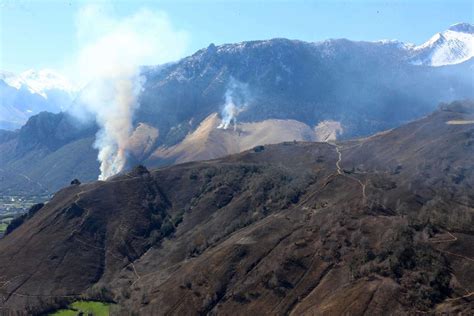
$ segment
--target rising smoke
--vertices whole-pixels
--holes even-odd
[[[233,78],[231,78],[227,86],[225,97],[225,102],[221,112],[222,120],[217,128],[222,129],[228,129],[231,124],[233,124],[234,131],[236,129],[237,121],[237,116],[248,108],[250,96],[248,85],[241,82]]]
[[[74,71],[78,78],[78,83],[82,88],[80,98],[87,111],[93,115],[100,129],[96,136],[95,147],[99,150],[98,159],[100,163],[100,174],[99,179],[104,180],[123,170],[126,164],[130,137],[133,131],[133,114],[139,105],[138,98],[145,80],[140,74],[140,65],[155,65],[177,59],[183,55],[187,41],[187,33],[174,30],[167,17],[164,13],[141,10],[130,16],[118,19],[112,17],[103,6],[86,6],[80,10],[77,19],[77,31],[79,43],[81,48],[74,61]]]

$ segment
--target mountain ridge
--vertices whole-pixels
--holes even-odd
[[[467,23],[459,23],[452,26],[446,31],[436,34],[426,42],[419,46],[413,47],[414,56],[413,59],[413,63],[417,65],[425,65],[437,67],[456,64],[464,62],[474,57],[474,26]]]
[[[199,50],[190,57],[196,58],[203,54],[209,57],[214,53],[228,53],[237,54],[248,48],[275,44],[288,42],[295,46],[306,46],[321,49],[321,56],[331,58],[332,51],[341,44],[348,45],[352,44],[367,46],[385,46],[383,53],[387,59],[404,63],[408,61],[415,65],[436,67],[463,63],[471,59],[474,55],[474,48],[473,25],[468,23],[456,23],[443,32],[437,34],[425,43],[418,46],[394,40],[364,41],[353,41],[346,39],[332,39],[316,42],[309,42],[279,38],[267,40],[252,41],[230,44],[223,44],[216,47],[213,43],[207,48]],[[6,71],[0,72],[0,79],[7,87],[12,88],[8,91],[0,90],[0,94],[4,99],[0,105],[0,128],[13,129],[20,127],[26,120],[30,116],[45,110],[56,112],[67,109],[79,91],[68,80],[58,73],[50,69],[34,70],[30,69],[17,75]],[[142,66],[145,73],[158,72],[181,61],[177,61],[168,64],[155,66]],[[175,78],[181,78],[182,74],[177,73]],[[20,90],[25,90],[17,96]]]
[[[333,143],[290,142],[262,147],[214,160],[181,164],[149,171],[142,167],[104,181],[71,185],[59,191],[52,200],[0,241],[0,271],[4,285],[0,290],[3,307],[12,312],[26,310],[37,313],[63,306],[72,299],[97,299],[116,302],[117,314],[126,314],[132,311],[149,314],[229,313],[233,312],[273,314],[309,314],[316,311],[343,315],[349,307],[354,314],[381,313],[388,309],[400,315],[419,313],[470,313],[474,303],[465,291],[473,291],[472,266],[467,262],[474,257],[473,206],[474,171],[470,166],[474,143],[474,104],[470,102],[454,102],[419,120],[381,134],[366,138]],[[454,120],[466,124],[451,124]]]
[[[213,113],[219,113],[220,119],[225,117],[226,96],[236,87],[244,91],[245,99],[233,101],[241,108],[232,115],[237,124],[259,123],[270,120],[298,121],[312,129],[326,122],[335,122],[344,132],[336,135],[340,139],[368,136],[374,133],[393,128],[428,114],[441,102],[474,98],[472,75],[473,59],[458,64],[435,67],[412,64],[404,53],[405,48],[396,42],[376,43],[341,40],[324,41],[316,44],[284,39],[219,45],[212,45],[174,63],[160,66],[142,67],[142,72],[146,79],[139,100],[140,106],[134,115],[133,134],[134,147],[129,150],[129,167],[140,163],[151,167],[172,164],[180,160],[179,156],[161,155],[156,159],[150,155],[160,148],[169,153],[197,130],[200,124]],[[85,148],[86,144],[93,144],[95,131],[92,127],[80,140],[67,138],[60,140],[61,148],[55,148],[40,142],[34,146],[15,136],[0,144],[0,176],[5,180],[0,185],[0,192],[12,192],[16,190],[25,194],[37,194],[40,187],[31,183],[43,183],[49,192],[53,192],[77,177],[86,182],[97,177],[96,148]],[[63,132],[87,129],[80,122],[73,125],[66,115],[60,114],[65,122]],[[77,161],[69,152],[85,157],[80,162],[84,168],[81,172],[71,163],[61,163],[59,159]],[[54,128],[43,126],[46,138],[56,139]],[[44,168],[46,161],[61,167],[53,173]],[[229,142],[235,148],[227,148],[225,153],[233,153],[239,150],[238,142]],[[264,145],[257,140],[244,148]],[[296,140],[309,139],[294,136]],[[183,152],[184,156],[192,154]]]
[[[46,99],[49,98],[47,94],[49,90],[61,90],[71,94],[75,92],[75,90],[72,85],[67,79],[58,73],[50,69],[42,69],[37,71],[32,69],[29,69],[17,75],[10,72],[0,72],[0,79],[10,86],[19,89],[23,87],[28,89],[32,93],[38,94]]]
[[[61,111],[65,111],[73,101],[76,92],[70,83],[61,75],[51,70],[47,69],[36,71],[31,69],[17,75],[7,72],[0,72],[0,129],[15,129],[19,128],[27,122],[28,118],[41,112],[46,111],[57,113]]]

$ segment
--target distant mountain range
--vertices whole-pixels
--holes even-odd
[[[210,161],[194,162],[153,170],[141,166],[108,180],[82,184],[76,181],[61,190],[45,205],[38,204],[8,228],[9,233],[0,240],[0,305],[7,314],[43,314],[64,306],[72,300],[97,300],[114,303],[112,315],[228,315],[237,313],[247,315],[383,315],[388,311],[395,315],[440,314],[469,315],[473,311],[474,209],[474,171],[472,164],[474,149],[474,102],[454,102],[417,121],[362,139],[332,143],[292,142],[256,147],[245,152]],[[214,122],[211,116],[205,124]]]
[[[142,67],[142,74],[147,78],[140,99],[140,106],[135,115],[135,130],[129,155],[129,168],[139,163],[149,166],[159,166],[194,160],[215,158],[264,144],[291,140],[306,141],[355,138],[365,136],[395,127],[428,114],[442,102],[464,99],[474,99],[472,46],[473,42],[472,24],[457,24],[423,45],[417,46],[394,41],[358,42],[342,39],[311,43],[293,40],[277,39],[210,46],[177,62],[159,66]],[[42,113],[32,117],[19,131],[3,131],[0,135],[0,194],[19,192],[26,194],[48,191],[54,192],[75,177],[87,182],[98,176],[97,152],[92,146],[97,128],[92,122],[86,126],[67,114]],[[18,89],[7,86],[17,92],[31,92],[28,87]],[[32,96],[40,97],[41,89]]]
[[[0,129],[13,129],[18,128],[26,122],[27,118],[42,111],[47,111],[55,113],[66,110],[77,92],[77,88],[72,85],[65,77],[50,69],[37,70],[28,70],[19,74],[15,74],[8,72],[0,72]],[[400,55],[399,57],[416,65],[424,65],[437,67],[462,63],[474,57],[474,26],[468,23],[459,23],[451,26],[448,30],[436,34],[426,42],[417,46],[413,44],[400,42],[395,40],[389,41],[384,40],[366,44],[370,46],[379,45],[384,45],[391,48],[391,55]],[[331,55],[331,50],[337,49],[334,44],[339,40],[330,40],[314,44],[316,50],[320,50],[322,55]],[[236,50],[249,44],[242,43],[235,45],[225,45],[220,49]],[[167,67],[167,65],[148,67],[157,71]]]
[[[313,127],[325,119],[341,122],[343,129],[343,137],[366,135],[382,129],[390,128],[429,112],[439,102],[473,96],[472,68],[474,63],[471,51],[461,54],[459,49],[452,49],[450,61],[443,64],[428,60],[426,56],[437,56],[438,50],[449,51],[451,41],[416,46],[395,41],[357,42],[342,39],[311,43],[280,39],[217,46],[212,45],[178,62],[156,70],[152,68],[144,71],[148,79],[142,97],[142,103],[137,115],[137,121],[147,122],[160,129],[161,144],[173,143],[187,134],[190,119],[194,119],[191,129],[213,112],[221,112],[229,82],[234,78],[247,86],[249,96],[246,107],[239,115],[238,120],[246,122],[263,120],[270,118],[299,120]],[[473,31],[465,24],[457,24],[442,34],[455,34],[466,41],[458,47],[470,48],[474,43]]]
[[[12,130],[20,127],[25,124],[28,118],[42,111],[47,111],[55,113],[66,110],[74,97],[75,91],[71,84],[63,77],[54,71],[45,69],[39,71],[29,70],[17,75],[9,72],[0,72],[0,129],[7,129]]]

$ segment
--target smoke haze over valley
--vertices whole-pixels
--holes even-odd
[[[93,147],[98,150],[97,156],[100,163],[99,178],[105,179],[136,163],[156,166],[180,160],[175,157],[157,160],[150,147],[159,150],[179,143],[212,113],[218,112],[222,121],[217,127],[237,131],[239,122],[256,122],[270,119],[297,120],[316,130],[327,121],[333,121],[339,132],[325,131],[332,140],[336,136],[347,138],[367,135],[391,128],[430,113],[439,103],[473,97],[472,58],[466,60],[472,53],[473,38],[472,25],[458,24],[442,34],[458,34],[454,48],[448,41],[429,41],[421,46],[415,47],[394,41],[354,42],[347,40],[330,40],[315,43],[278,39],[217,46],[211,45],[180,61],[159,66],[141,66],[148,63],[170,60],[180,53],[159,54],[166,47],[184,45],[186,34],[173,29],[162,15],[143,11],[119,21],[111,20],[104,31],[96,30],[99,35],[86,42],[77,57],[77,81],[84,82],[65,114],[95,120],[98,129]],[[129,151],[133,130],[142,123],[156,130],[157,136],[147,150],[137,157]],[[94,25],[94,20],[107,21],[109,17],[95,16],[97,8],[89,7],[81,11],[78,33],[87,33],[81,25]],[[24,173],[36,181],[42,180],[52,192],[66,183],[68,178],[79,176],[84,179],[83,172],[73,174],[70,170],[61,171],[66,173],[64,182],[48,184],[51,180],[40,173],[35,180],[30,172]],[[434,56],[442,49],[449,60],[443,64],[419,61],[418,55],[429,56],[426,49],[432,49]],[[296,140],[318,139],[326,140],[328,136],[297,135]],[[134,42],[133,47],[144,47],[130,52],[124,48],[130,42]],[[221,152],[225,154],[239,151],[236,147]],[[20,187],[31,186],[31,183],[18,183]],[[149,30],[144,35],[138,31],[143,28]],[[18,182],[29,182],[23,176]],[[33,191],[43,189],[38,185]],[[12,139],[19,132],[12,132]],[[126,41],[122,35],[128,33]],[[89,162],[92,169],[96,164]],[[157,45],[143,45],[152,42]]]
[[[452,4],[440,3],[304,2],[226,3],[206,1],[199,5],[192,3],[76,2],[0,3],[2,41],[0,49],[0,311],[4,315],[131,315],[256,314],[273,315],[377,315],[450,314],[470,315],[474,310],[474,159],[474,45],[473,4],[463,0]]]

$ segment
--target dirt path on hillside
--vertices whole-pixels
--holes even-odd
[[[89,190],[80,191],[72,202],[85,210],[86,212],[82,219],[81,223],[71,232],[71,236],[77,241],[86,247],[101,250],[110,255],[114,258],[119,261],[123,261],[123,258],[119,257],[104,247],[98,247],[91,244],[75,236],[79,232],[79,228],[83,225],[85,221],[91,212],[89,208],[84,207],[79,204],[79,199],[80,201],[82,195],[94,189]],[[13,296],[28,297],[37,298],[41,297],[56,298],[78,298],[81,294],[56,295],[30,294],[26,294],[17,292],[21,285],[9,293],[7,298],[2,297],[2,301],[6,302],[9,297]],[[137,271],[133,262],[129,262],[124,268],[130,265],[134,274],[136,278],[132,285],[140,280],[140,276]],[[10,284],[13,280],[20,276],[17,276],[9,280],[1,282],[2,284],[0,288],[4,288]]]
[[[84,245],[88,247],[93,248],[104,251],[104,253],[111,255],[111,256],[119,261],[123,260],[124,259],[114,254],[112,251],[108,250],[104,247],[97,247],[90,244],[76,237],[74,237],[75,239]],[[140,279],[140,275],[138,274],[134,264],[133,262],[128,262],[130,263],[126,266],[130,265],[134,274],[136,278],[132,285]],[[82,191],[77,194],[75,199],[74,202],[75,203],[80,207],[81,207],[78,202],[81,197],[81,195],[90,191],[91,190],[85,190],[87,191]],[[84,223],[90,213],[90,209],[83,207],[86,211],[86,213],[81,223],[78,227],[81,227]],[[76,228],[71,234],[71,236],[78,232],[78,228]]]
[[[328,143],[335,147],[336,151],[338,155],[338,159],[336,162],[336,168],[337,174],[346,177],[355,181],[358,182],[361,187],[363,204],[365,205],[367,202],[366,189],[366,185],[362,181],[355,177],[346,174],[340,164],[342,160],[342,153],[338,145],[334,143]]]
[[[450,232],[446,231],[446,232],[450,237],[450,239],[432,240],[428,240],[428,242],[437,244],[440,243],[447,243],[454,242],[458,240],[459,239]],[[450,302],[459,300],[467,298],[474,295],[473,291],[470,292],[461,285],[461,286],[467,293],[464,295],[459,297],[453,298],[449,298],[444,301],[449,302]],[[437,250],[443,253],[461,258],[469,261],[474,262],[473,258],[468,257],[448,251],[435,248]]]

